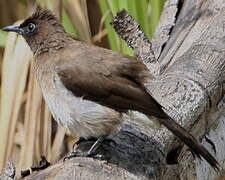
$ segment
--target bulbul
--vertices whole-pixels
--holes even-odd
[[[73,133],[83,137],[97,137],[98,139],[88,152],[84,152],[81,156],[91,156],[104,138],[118,129],[122,122],[118,115],[132,110],[140,112],[148,116],[155,116],[160,123],[166,127],[183,142],[199,157],[203,157],[215,170],[219,170],[219,163],[188,131],[183,128],[165,113],[160,105],[146,90],[144,85],[149,79],[151,75],[145,65],[134,57],[127,56],[119,53],[75,40],[68,35],[65,31],[59,20],[48,10],[37,8],[36,12],[30,17],[25,20],[22,24],[18,25],[6,26],[3,30],[16,32],[23,36],[33,52],[35,59],[34,67],[35,75],[42,91],[43,96],[55,120]],[[103,117],[102,111],[105,113]]]

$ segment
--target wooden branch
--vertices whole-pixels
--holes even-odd
[[[158,59],[161,54],[164,45],[166,44],[170,37],[170,33],[175,24],[178,7],[179,0],[167,0],[164,5],[164,8],[160,18],[159,24],[156,30],[152,39],[152,48],[154,52],[156,59]]]
[[[141,30],[140,26],[132,16],[131,17],[125,9],[117,13],[117,16],[113,19],[112,24],[115,30],[120,37],[126,41],[127,45],[133,49],[139,59],[144,63],[151,73],[155,76],[160,75],[161,71],[160,65],[157,61],[164,45],[165,45],[168,40],[170,36],[170,32],[172,28],[175,24],[176,16],[175,18],[178,8],[178,4],[179,0],[167,0],[164,6],[164,9],[161,16],[159,25],[151,42]]]
[[[182,45],[186,48],[186,52],[182,51],[181,57],[177,56],[170,68],[167,68],[165,72],[146,83],[146,87],[151,95],[152,94],[164,108],[167,113],[183,125],[188,128],[190,127],[209,106],[216,104],[221,97],[221,84],[224,80],[223,78],[225,62],[224,55],[225,52],[218,47],[211,45],[211,38],[220,32],[213,30],[214,27],[220,25],[223,18],[219,18],[212,15],[209,9],[205,10],[205,6],[202,4],[209,4],[209,2],[197,1],[199,2],[193,1],[191,7],[198,7],[195,9],[190,9],[187,2],[184,6],[191,10],[190,11],[182,10],[188,14],[181,13],[181,21],[179,18],[172,35],[176,29],[181,30],[180,26],[186,25],[187,30],[192,30],[189,25],[192,27],[198,21],[200,25],[204,21],[208,20],[208,28],[212,30],[207,33],[207,29],[202,35],[202,31],[197,31],[198,27],[194,27],[199,34],[200,39],[195,38],[196,42],[194,42],[192,36],[190,36],[193,42],[189,46],[188,50],[186,44],[183,45],[179,39],[177,40],[179,43],[179,47]],[[151,48],[151,44],[140,32],[139,25],[123,10],[118,14],[113,23],[116,30],[123,39],[137,52],[142,52],[141,49],[147,49]],[[172,36],[168,43],[173,50],[173,45],[176,37]],[[147,65],[144,57],[138,56],[147,66],[154,61],[149,61]],[[168,64],[167,57],[165,60],[161,60],[161,63]],[[215,44],[219,43],[220,39],[214,39]],[[223,16],[223,12],[218,10],[217,14],[222,13],[221,16]],[[206,37],[208,38],[208,44],[204,42]],[[165,142],[168,138],[167,133],[166,133]],[[173,40],[173,44],[169,43],[172,38]],[[173,53],[177,54],[179,49]],[[202,30],[206,26],[201,26]],[[211,6],[213,11],[215,7]],[[186,17],[186,21],[182,20]],[[187,35],[187,31],[183,32]],[[157,75],[154,72],[153,75]]]
[[[158,73],[158,64],[153,51],[152,49],[152,45],[150,41],[141,30],[139,25],[133,17],[129,15],[127,11],[124,9],[118,13],[114,19],[111,24],[112,24],[114,28],[120,37],[125,40],[129,47],[131,47],[134,51],[137,57],[139,57],[153,75],[157,75]]]
[[[90,158],[74,158],[65,162],[61,161],[51,166],[45,170],[39,172],[35,172],[31,175],[26,178],[26,180],[32,179],[44,179],[58,177],[62,179],[89,179],[93,180],[118,179],[150,179],[155,177],[161,170],[165,164],[165,156],[161,149],[160,145],[156,141],[151,139],[147,130],[143,127],[138,126],[133,124],[125,124],[122,129],[119,133],[112,136],[111,139],[115,141],[116,145],[113,143],[105,143],[99,150],[99,154],[103,154],[105,156],[103,160],[94,159]],[[77,148],[78,150],[83,151],[88,150],[93,143],[84,141]]]
[[[225,66],[225,46],[222,40],[224,37],[224,3],[213,1],[196,1],[192,0],[186,2],[183,7],[175,26],[165,47],[159,59],[161,75],[149,80],[146,87],[149,91],[164,108],[167,113],[185,127],[191,129],[194,136],[202,137],[205,133],[209,133],[209,139],[213,139],[215,145],[215,149],[224,149],[224,142],[218,141],[218,139],[223,139],[224,133],[218,124],[222,125],[224,122],[224,108],[218,109],[217,105],[220,99],[224,96]],[[218,176],[208,167],[206,163],[197,163],[197,175],[199,179],[213,179]],[[164,141],[158,141],[162,144],[166,144],[166,147],[170,149],[176,145],[172,139],[169,133],[157,132],[162,134]],[[223,153],[215,154],[220,162],[224,162],[225,157]],[[213,154],[213,147],[209,141],[204,140],[204,145],[208,147]],[[191,162],[187,160],[187,155],[184,155],[185,158],[179,157],[184,166]],[[188,177],[188,173],[196,171],[193,166],[191,171],[182,172],[184,178]],[[124,37],[123,33],[129,33],[120,29],[120,36]],[[216,123],[217,127],[212,131],[208,132]],[[132,36],[133,32],[129,34]]]

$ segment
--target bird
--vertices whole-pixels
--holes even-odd
[[[81,137],[95,137],[98,139],[87,152],[78,153],[76,152],[70,156],[92,156],[107,136],[117,131],[123,122],[122,115],[130,111],[137,111],[149,117],[153,116],[156,117],[158,122],[167,128],[178,138],[189,147],[192,152],[200,158],[204,158],[216,171],[219,171],[219,163],[215,158],[204,146],[199,143],[197,139],[164,112],[162,107],[148,92],[144,85],[150,79],[154,78],[143,63],[135,57],[133,57],[107,49],[102,48],[73,39],[65,30],[56,16],[49,10],[38,7],[34,13],[19,25],[13,25],[2,28],[5,31],[11,31],[22,35],[28,44],[34,56],[34,73],[41,90],[44,98],[55,120],[71,132]]]

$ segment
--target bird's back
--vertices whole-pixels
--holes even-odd
[[[69,48],[61,52],[63,58],[58,60],[56,67],[58,75],[59,75],[64,86],[71,91],[75,95],[98,103],[105,106],[115,109],[120,112],[126,112],[129,110],[136,110],[145,113],[151,109],[151,115],[161,118],[167,117],[165,113],[161,110],[161,106],[145,91],[144,84],[151,76],[144,64],[134,57],[129,56],[95,46],[86,44],[78,41],[74,41]]]

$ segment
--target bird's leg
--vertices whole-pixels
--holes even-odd
[[[76,146],[78,146],[84,142],[89,141],[87,142],[93,141],[94,142],[98,140],[98,138],[92,137],[88,138],[80,137],[78,141],[73,144],[73,148],[74,150]],[[116,142],[110,138],[106,137],[105,137],[102,143],[108,145],[114,145],[112,146],[116,147]]]
[[[31,171],[37,171],[42,170],[50,166],[51,165],[46,159],[44,156],[41,156],[41,161],[39,162],[39,166],[35,167],[31,167],[30,169],[24,170],[21,171],[21,176],[23,177],[27,176],[31,174]]]
[[[92,141],[94,142],[97,141],[98,138],[93,137],[89,138],[80,137],[78,141],[76,141],[73,145],[73,151],[77,145],[78,146],[84,142],[89,141],[87,142]]]
[[[71,158],[76,157],[89,157],[94,156],[97,150],[104,140],[105,138],[105,136],[101,136],[103,137],[98,138],[96,142],[93,144],[89,150],[85,152],[81,152],[77,151],[76,152],[72,152],[64,158],[64,161]]]

